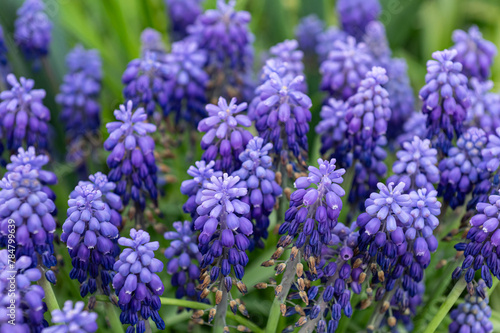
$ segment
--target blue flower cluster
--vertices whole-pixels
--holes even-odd
[[[92,333],[97,331],[98,327],[96,322],[97,318],[97,314],[93,312],[83,311],[85,304],[83,301],[76,302],[73,307],[73,301],[69,300],[65,302],[62,310],[58,309],[52,311],[52,322],[57,325],[43,329],[42,333],[70,333],[74,332],[83,333]]]
[[[354,36],[359,39],[365,34],[365,30],[368,23],[377,19],[382,10],[381,6],[378,0],[338,0],[336,6],[337,12],[339,14],[343,29],[345,31],[350,35]]]
[[[175,41],[183,39],[187,34],[187,28],[195,22],[197,18],[202,12],[202,5],[203,0],[165,0],[168,10],[168,15],[170,19],[170,25],[171,35]]]
[[[324,23],[318,16],[314,14],[310,14],[310,15],[303,17],[298,24],[295,29],[295,35],[299,45],[300,49],[308,56],[314,55],[319,44],[319,36],[323,33],[324,29]]]
[[[6,86],[7,80],[6,82],[6,77],[11,71],[8,62],[7,55],[8,51],[5,40],[3,29],[1,25],[0,26],[0,91],[4,90]]]

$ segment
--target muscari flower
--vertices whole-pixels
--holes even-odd
[[[295,184],[296,191],[290,195],[290,207],[285,214],[285,222],[279,227],[279,234],[282,235],[277,245],[278,248],[269,261],[262,265],[273,265],[275,260],[279,259],[287,247],[292,246],[290,257],[283,262],[277,265],[277,275],[283,273],[287,276],[275,290],[276,297],[282,303],[286,300],[293,283],[297,285],[299,290],[299,297],[307,303],[307,294],[304,289],[304,277],[312,281],[318,278],[318,265],[324,245],[329,245],[334,239],[333,234],[342,206],[342,198],[346,193],[341,186],[346,169],[336,169],[335,158],[329,161],[318,159],[318,167],[309,166],[309,175],[296,179]],[[302,262],[306,262],[309,267],[309,272],[305,274]]]
[[[295,29],[295,35],[299,45],[300,49],[304,52],[309,55],[314,55],[317,45],[319,45],[318,40],[319,35],[323,33],[324,27],[324,23],[318,16],[314,14],[310,14],[310,15],[303,17],[298,24]]]
[[[485,290],[486,286],[483,280],[480,280],[472,295],[468,293],[465,297],[464,302],[458,305],[458,307],[450,312],[450,317],[452,320],[448,329],[449,333],[478,332],[482,332],[486,333],[493,332],[494,327],[490,320],[492,312],[490,306],[488,305],[489,299]]]
[[[45,275],[50,282],[55,283],[56,279],[55,274],[50,268],[56,265],[57,261],[54,255],[54,248],[53,244],[56,222],[51,214],[55,208],[55,204],[43,190],[43,186],[40,180],[40,171],[30,164],[18,166],[10,170],[0,182],[0,218],[1,242],[4,246],[8,245],[9,226],[15,225],[16,259],[26,255],[31,258],[34,266],[38,266],[40,258],[42,263],[47,269]],[[13,220],[15,223],[8,222]]]
[[[27,59],[38,61],[48,54],[51,37],[52,24],[48,17],[44,12],[45,6],[42,0],[26,0],[17,12],[17,18],[15,22],[15,27],[14,38],[16,43],[24,54]],[[36,62],[34,66],[38,66]]]
[[[321,119],[315,129],[317,134],[321,135],[321,144],[320,153],[323,155],[328,153],[331,157],[342,161],[347,153],[348,145],[346,141],[347,135],[347,129],[348,127],[345,118],[347,110],[347,103],[341,100],[337,100],[331,97],[322,107],[320,114]]]
[[[331,26],[317,36],[317,40],[318,40],[316,48],[316,52],[318,56],[320,63],[326,60],[330,52],[335,48],[335,44],[338,39],[344,43],[349,35],[344,32],[336,27]]]
[[[108,175],[109,181],[117,183],[115,192],[122,197],[124,206],[128,205],[130,198],[135,202],[141,212],[144,210],[146,205],[146,197],[149,196],[155,203],[158,195],[156,184],[157,178],[156,174],[157,170],[154,153],[155,145],[154,141],[148,134],[152,133],[156,131],[156,126],[146,122],[147,116],[143,108],[139,108],[133,111],[133,105],[132,101],[128,101],[126,105],[120,105],[119,110],[113,111],[117,121],[107,123],[106,126],[110,135],[104,143],[104,148],[111,152],[107,159],[107,163],[111,170]]]
[[[79,165],[85,164],[86,155],[89,153],[85,146],[92,142],[91,138],[95,138],[98,134],[100,125],[100,107],[98,99],[101,88],[102,72],[101,68],[102,64],[98,51],[94,50],[85,50],[81,45],[77,45],[66,57],[66,62],[69,72],[64,76],[64,81],[60,88],[60,92],[56,97],[56,102],[61,105],[62,109],[61,114],[61,119],[65,125],[66,135],[68,143],[68,158],[70,162],[75,162]],[[86,154],[82,150],[87,150]]]
[[[110,285],[113,275],[113,266],[119,251],[116,241],[119,235],[118,228],[110,222],[111,218],[109,207],[102,200],[102,192],[92,184],[81,184],[71,193],[68,202],[67,218],[63,225],[63,232],[60,239],[66,244],[71,258],[73,267],[70,273],[70,279],[77,279],[80,283],[80,293],[83,298],[89,293],[93,294],[98,290],[106,295],[110,295]]]
[[[244,216],[250,212],[250,206],[239,199],[248,194],[248,189],[238,184],[241,179],[237,176],[229,176],[225,174],[218,178],[214,176],[206,183],[202,192],[201,203],[196,210],[199,216],[194,222],[194,228],[201,231],[198,240],[199,248],[202,255],[200,266],[202,273],[199,280],[203,281],[199,288],[202,292],[200,296],[203,300],[209,293],[211,289],[216,291],[216,307],[210,310],[209,321],[213,320],[215,314],[219,312],[219,316],[224,322],[228,301],[233,312],[237,310],[237,306],[233,306],[235,301],[229,302],[231,289],[234,284],[241,293],[246,293],[246,287],[241,281],[244,275],[244,269],[249,260],[246,252],[250,245],[249,237],[253,232],[253,224]],[[225,322],[216,324],[225,326]]]
[[[119,298],[118,303],[122,312],[120,316],[121,323],[130,325],[127,329],[126,333],[144,333],[149,325],[148,319],[151,318],[155,323],[158,330],[165,330],[165,324],[158,312],[161,306],[160,297],[164,291],[164,286],[157,273],[163,271],[163,263],[158,259],[154,258],[154,251],[158,250],[160,244],[156,241],[150,243],[150,236],[146,231],[142,230],[131,229],[130,234],[131,239],[122,237],[118,240],[119,245],[125,246],[114,266],[114,270],[117,272],[113,279],[113,286]]]
[[[45,96],[45,90],[41,89],[33,89],[34,85],[34,80],[21,77],[19,82],[13,74],[9,74],[6,79],[12,89],[0,92],[0,108],[1,130],[3,138],[7,143],[7,149],[15,150],[22,145],[33,146],[40,150],[47,150],[48,146],[47,138],[48,136],[48,123],[50,120],[50,111],[44,106],[42,101]]]
[[[0,90],[4,89],[1,87],[5,87],[7,82],[6,79],[7,74],[11,72],[8,62],[7,56],[8,50],[6,46],[3,29],[1,25],[0,26]]]
[[[369,50],[364,43],[357,43],[354,37],[349,36],[344,40],[336,40],[333,45],[333,49],[328,53],[328,57],[321,63],[320,70],[322,77],[320,88],[328,93],[331,97],[346,100],[356,93],[361,81],[365,78],[366,74],[371,68],[373,61],[370,55]]]
[[[268,238],[269,217],[273,210],[277,199],[282,193],[282,189],[275,180],[276,176],[273,170],[273,162],[272,158],[269,154],[273,147],[271,143],[264,144],[264,140],[259,137],[254,137],[247,145],[245,150],[240,154],[239,158],[242,163],[242,167],[231,175],[240,177],[240,182],[238,186],[248,188],[248,194],[240,199],[250,206],[250,211],[246,217],[254,222],[253,232],[251,240],[250,250],[253,250],[255,246],[265,248],[264,240]]]
[[[469,85],[471,86],[470,95],[471,104],[467,111],[467,116],[465,124],[467,127],[474,126],[481,128],[488,134],[493,134],[498,126],[500,128],[500,94],[491,92],[493,85],[493,81],[486,81],[482,82],[474,77],[470,79]]]
[[[97,318],[97,314],[93,312],[83,311],[85,303],[81,301],[76,302],[73,307],[73,301],[69,300],[65,302],[62,310],[58,309],[53,310],[51,314],[52,322],[57,325],[43,329],[41,333],[71,333],[75,332],[82,333],[92,333],[97,331],[98,327],[96,322]]]
[[[429,60],[427,63],[426,85],[420,90],[419,97],[423,101],[422,112],[428,115],[427,121],[428,131],[428,138],[438,137],[437,148],[445,154],[447,154],[455,134],[458,138],[462,133],[463,123],[466,118],[466,111],[470,104],[467,84],[468,82],[467,78],[462,72],[463,67],[461,63],[454,61],[457,54],[457,50],[446,50],[434,52],[432,56],[435,60]]]
[[[176,287],[176,298],[182,299],[184,297],[197,301],[200,293],[196,288],[200,275],[199,266],[202,256],[198,248],[198,244],[197,240],[198,236],[193,230],[192,222],[186,221],[183,222],[174,222],[173,227],[176,231],[167,231],[164,235],[165,239],[170,240],[170,246],[164,251],[165,256],[169,262],[166,269],[168,274],[172,275],[171,282],[172,286]]]
[[[157,56],[159,61],[166,53],[166,47],[162,39],[161,33],[156,30],[152,28],[147,28],[142,31],[140,38],[141,40],[141,55],[146,58],[150,54]]]
[[[477,26],[473,26],[469,28],[468,32],[461,30],[454,30],[452,38],[455,44],[452,48],[458,52],[454,60],[461,63],[463,66],[463,72],[469,79],[474,77],[482,81],[487,80],[490,76],[491,67],[495,56],[497,55],[497,48],[494,43],[484,39],[483,38],[482,34]]]
[[[381,6],[378,0],[339,0],[336,5],[337,12],[338,12],[343,29],[350,35],[354,36],[359,39],[364,35],[366,26],[372,21],[377,20],[382,10]]]
[[[376,65],[387,68],[387,64],[390,62],[392,53],[387,39],[385,26],[381,22],[377,21],[371,21],[366,27],[365,33],[363,37],[363,41],[366,45],[370,51],[373,60]]]
[[[165,54],[162,52],[156,52],[147,48],[140,58],[132,60],[128,65],[122,76],[122,82],[125,86],[123,90],[123,94],[126,100],[131,100],[135,108],[143,107],[146,111],[148,116],[152,116],[155,111],[165,112],[168,99],[166,84],[170,77],[169,70],[164,61]]]
[[[409,115],[408,119],[404,123],[403,128],[403,132],[397,137],[396,142],[400,145],[407,141],[411,141],[416,136],[422,139],[426,138],[427,134],[427,125],[426,127],[427,119],[427,115],[420,112],[415,111]]]
[[[220,97],[217,105],[209,104],[205,107],[209,116],[198,123],[198,131],[205,133],[201,141],[201,147],[204,151],[202,159],[207,162],[215,161],[214,170],[230,173],[239,168],[241,164],[238,159],[239,155],[245,148],[252,136],[246,128],[251,126],[251,121],[246,114],[241,114],[247,107],[247,103],[236,104],[236,98],[232,98],[228,105],[226,98]]]
[[[43,328],[48,326],[47,322],[44,318],[44,314],[47,309],[46,305],[43,301],[45,294],[41,286],[32,283],[40,280],[42,276],[40,270],[34,266],[30,257],[26,256],[21,256],[13,263],[13,259],[6,248],[0,251],[0,289],[2,293],[0,296],[0,332],[9,332],[13,331],[22,333],[37,332],[41,332]],[[14,300],[14,309],[11,308]],[[15,278],[11,279],[14,272]],[[14,325],[12,323],[12,319],[14,319]],[[14,314],[14,318],[10,316]]]
[[[176,42],[186,37],[187,33],[187,28],[196,21],[197,17],[202,13],[202,5],[203,0],[165,0],[168,10],[168,15],[170,19],[170,28],[173,37]]]
[[[165,62],[169,70],[169,78],[166,83],[166,88],[169,97],[164,110],[164,117],[174,112],[176,124],[181,120],[185,121],[196,126],[200,120],[206,116],[204,107],[206,104],[206,89],[209,78],[203,67],[206,61],[206,55],[204,51],[199,49],[195,42],[186,41],[175,42],[172,46],[172,52],[165,57]]]
[[[254,110],[258,120],[255,125],[260,137],[269,142],[273,143],[274,152],[284,160],[287,161],[291,153],[299,162],[307,156],[308,149],[307,134],[309,131],[309,124],[312,116],[310,110],[312,103],[310,98],[302,92],[301,87],[304,77],[300,76],[293,77],[289,75],[280,76],[276,73],[271,73],[269,80],[259,87],[260,101]]]
[[[304,56],[303,51],[298,49],[299,43],[295,40],[286,40],[282,42],[277,44],[269,49],[270,54],[276,59],[277,59],[285,66],[286,70],[286,74],[294,77],[300,75],[304,75],[304,65],[302,61]],[[305,86],[304,91],[307,90]]]
[[[456,147],[449,148],[448,157],[440,161],[439,165],[439,169],[441,173],[441,179],[438,187],[439,195],[443,197],[445,201],[449,202],[451,208],[454,209],[464,204],[466,196],[484,181],[488,185],[490,174],[487,169],[482,153],[487,144],[488,140],[486,133],[481,129],[471,127],[457,140]],[[489,188],[485,191],[488,192]]]

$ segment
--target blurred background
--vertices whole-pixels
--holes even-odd
[[[108,136],[104,125],[113,118],[113,110],[123,102],[121,76],[129,61],[140,56],[140,35],[143,29],[150,27],[162,32],[165,43],[170,44],[168,33],[169,25],[164,0],[45,0],[47,14],[54,24],[52,42],[47,66],[35,73],[14,44],[12,36],[16,11],[22,4],[22,0],[1,0],[0,23],[3,27],[11,65],[16,76],[33,77],[37,88],[44,88],[48,93],[44,101],[51,111],[56,140],[56,157],[52,167],[60,178],[60,182],[56,189],[61,223],[65,217],[67,196],[79,179],[64,163],[58,164],[57,160],[63,161],[65,152],[62,127],[59,121],[59,107],[54,100],[65,72],[65,55],[78,43],[89,49],[97,49],[102,56],[104,76],[101,98],[102,114],[102,136]],[[411,82],[416,94],[423,84],[426,71],[425,63],[434,51],[446,49],[452,45],[451,35],[454,29],[467,29],[474,24],[478,25],[485,38],[500,46],[500,0],[380,0],[383,7],[381,21],[385,24],[389,41],[395,56],[405,58],[408,63]],[[337,25],[334,0],[237,0],[237,10],[248,10],[252,16],[250,27],[255,36],[256,72],[260,66],[259,54],[278,42],[294,38],[294,29],[301,17],[314,13],[329,25]],[[273,297],[271,290],[255,291],[252,286],[274,275],[273,269],[260,267],[260,263],[268,259],[274,248],[269,245],[267,250],[253,252],[244,280],[249,287],[250,293],[243,299],[250,313],[250,319],[260,327],[264,327]],[[426,308],[421,310],[415,321],[415,332],[421,331],[435,314],[450,288],[446,289],[453,265],[437,265],[443,260],[454,256],[453,243],[443,243],[431,264],[439,269],[428,269],[426,298],[432,299]],[[187,161],[183,158],[168,161],[171,171],[171,183],[167,185],[166,195],[161,204],[161,210],[169,216],[162,222],[168,227],[173,221],[183,219],[182,206],[185,199],[179,192],[180,182],[186,178]],[[164,306],[162,310],[168,331],[185,331],[189,325],[189,314],[185,311],[178,312],[175,306]],[[322,95],[318,90],[319,75],[317,66],[309,66],[306,73],[313,102],[313,129],[318,118]],[[69,280],[67,268],[67,272],[61,272],[56,292],[60,301],[70,298],[75,300],[79,298],[77,282]],[[338,332],[358,332],[363,330],[365,322],[371,315],[371,309],[356,315],[356,323],[343,318]],[[496,297],[491,297],[491,305],[494,312],[492,318],[494,326],[500,330],[500,290],[496,290]],[[493,65],[493,79],[497,88],[500,83],[500,60]],[[173,297],[173,292],[168,289],[169,278],[165,273],[162,277],[167,287],[164,296]],[[216,0],[205,0],[204,8],[215,8]],[[310,156],[311,160],[318,158],[317,147],[312,146]],[[439,327],[439,332],[447,332],[448,318]],[[206,331],[209,327],[188,327],[195,331]],[[184,147],[180,146],[173,152],[182,155]],[[100,331],[105,331],[104,316],[100,316],[102,323]],[[105,170],[105,165],[101,165],[90,171]],[[286,319],[282,319],[280,330],[287,325]],[[275,242],[276,235],[270,235],[269,243]],[[315,142],[313,130],[309,141]],[[97,310],[104,314],[102,306]]]

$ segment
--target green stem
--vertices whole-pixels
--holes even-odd
[[[44,300],[50,313],[55,310],[59,310],[60,308],[58,304],[57,299],[53,290],[52,287],[51,283],[47,280],[44,274],[42,274],[42,278],[40,279],[38,283],[44,290],[45,296]]]
[[[281,301],[277,298],[279,297],[275,297],[271,307],[270,312],[267,323],[265,332],[268,333],[273,333],[277,331],[277,327],[281,316],[280,309]]]
[[[444,318],[448,313],[452,307],[456,302],[466,287],[467,283],[466,283],[465,279],[461,278],[455,285],[449,294],[445,301],[441,306],[437,314],[429,324],[424,332],[425,333],[431,333],[435,332]]]
[[[106,303],[107,315],[109,322],[113,332],[122,333],[124,332],[123,328],[123,324],[122,324],[116,311],[118,309],[113,304],[109,302],[110,303]]]

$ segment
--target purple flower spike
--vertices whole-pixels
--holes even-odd
[[[128,101],[126,105],[120,105],[120,109],[113,112],[118,121],[113,122],[109,122],[106,126],[110,135],[104,143],[104,148],[111,152],[107,159],[107,163],[111,170],[108,176],[109,181],[117,183],[115,192],[122,197],[124,206],[128,205],[130,198],[135,202],[141,212],[145,209],[147,195],[156,203],[158,193],[156,185],[157,181],[156,171],[157,172],[154,154],[155,144],[153,139],[148,134],[152,133],[156,131],[156,126],[152,124],[147,123],[147,115],[142,107],[134,111],[132,101]]]
[[[338,40],[344,42],[347,40],[348,34],[341,30],[336,27],[331,26],[327,28],[324,32],[320,33],[317,37],[318,41],[316,48],[316,52],[321,63],[328,58],[330,51],[334,50],[336,41]]]
[[[97,318],[97,314],[93,312],[83,311],[85,304],[83,301],[76,302],[73,307],[73,301],[69,300],[65,302],[62,310],[57,309],[52,311],[52,322],[59,325],[43,329],[41,333],[70,333],[74,332],[83,333],[92,333],[97,331],[98,327],[96,322]]]
[[[491,67],[493,62],[493,58],[497,55],[497,48],[494,43],[483,39],[482,34],[477,26],[471,26],[468,32],[461,30],[455,30],[452,37],[455,44],[453,49],[457,51],[456,61],[460,62],[463,66],[463,72],[469,79],[475,77],[481,81],[485,81],[490,77]]]
[[[489,183],[490,173],[487,169],[488,163],[482,158],[485,153],[488,140],[485,131],[474,127],[469,129],[457,140],[456,147],[452,147],[449,151],[448,156],[439,163],[439,167],[441,174],[441,178],[438,189],[439,195],[443,197],[445,201],[449,202],[450,207],[454,209],[464,204],[466,196],[470,193],[483,182]],[[485,192],[489,192],[489,187]]]
[[[366,26],[366,30],[364,35],[363,40],[369,49],[373,59],[378,66],[386,67],[391,60],[392,51],[391,50],[387,39],[385,26],[381,22],[377,21],[372,21]]]
[[[427,119],[427,115],[420,112],[415,111],[409,115],[409,117],[406,121],[403,126],[403,132],[398,136],[396,141],[401,145],[407,141],[412,141],[415,136],[419,137],[420,139],[424,139],[427,135],[427,125],[426,127]]]
[[[295,29],[295,35],[301,50],[310,56],[314,54],[317,46],[319,44],[318,41],[319,36],[323,31],[325,26],[324,22],[320,19],[315,14],[311,14],[302,18],[298,24]]]
[[[13,167],[0,182],[0,232],[0,244],[7,247],[10,231],[15,224],[16,258],[27,256],[31,258],[35,268],[39,263],[49,269],[57,263],[54,253],[53,241],[56,223],[51,213],[55,210],[55,205],[51,198],[43,191],[43,187],[40,177],[41,171],[30,164]],[[48,270],[46,274],[48,280],[55,284],[55,276],[52,271]]]
[[[164,112],[165,117],[175,111],[175,120],[177,124],[182,119],[196,127],[198,122],[206,116],[205,108],[206,102],[206,89],[209,78],[203,67],[206,61],[206,53],[198,48],[196,43],[188,41],[181,41],[173,44],[171,53],[166,56],[165,61],[169,71],[170,78],[167,82],[166,86],[169,97]]]
[[[201,141],[201,146],[204,152],[201,158],[207,162],[215,161],[214,169],[218,171],[231,172],[237,169],[241,166],[238,157],[252,137],[251,133],[246,128],[251,127],[251,121],[247,115],[241,113],[247,109],[247,103],[236,104],[237,101],[235,97],[228,104],[226,99],[220,97],[217,105],[209,104],[205,107],[209,116],[198,123],[198,131],[205,133]]]
[[[62,106],[61,119],[65,125],[66,135],[69,147],[68,150],[68,160],[79,165],[84,165],[85,161],[88,157],[84,151],[89,152],[87,145],[91,143],[87,138],[97,137],[100,125],[100,106],[98,100],[101,88],[102,72],[102,66],[100,57],[98,51],[94,50],[85,50],[81,45],[77,45],[66,57],[66,63],[69,70],[65,76],[64,81],[60,88],[60,92],[56,97],[56,102]]]
[[[48,54],[51,37],[52,24],[48,17],[44,12],[45,6],[42,0],[25,0],[23,4],[17,11],[17,18],[15,22],[15,27],[14,38],[16,42],[27,59],[38,62],[40,59]],[[37,67],[40,65],[35,62],[35,66]]]
[[[83,298],[89,293],[93,294],[98,290],[106,295],[110,295],[110,285],[113,274],[113,266],[119,251],[116,241],[119,235],[117,226],[111,224],[111,212],[109,206],[103,202],[102,193],[92,182],[81,182],[70,195],[68,202],[67,218],[63,225],[63,232],[60,239],[66,244],[72,260],[73,267],[70,273],[70,279],[76,279],[81,283],[80,292]]]
[[[500,94],[491,92],[493,85],[493,81],[488,81],[482,82],[474,77],[470,79],[469,86],[473,87],[470,91],[471,106],[468,108],[467,113],[466,125],[469,127],[474,126],[483,129],[488,134],[494,134],[496,128],[500,127]]]
[[[48,123],[50,120],[50,111],[44,106],[42,101],[45,97],[45,90],[41,89],[33,89],[35,81],[21,77],[19,81],[12,73],[7,76],[7,81],[12,88],[4,91],[0,93],[0,132],[7,145],[7,149],[14,150],[24,145],[33,146],[40,150],[47,150],[48,146],[47,138],[48,136]]]
[[[187,34],[187,28],[196,21],[197,17],[201,14],[202,10],[202,6],[201,5],[204,0],[166,0],[165,2],[168,8],[168,13],[170,20],[170,28],[173,37],[175,41],[183,39]]]
[[[159,246],[158,241],[150,242],[150,236],[146,231],[142,230],[130,229],[130,235],[131,239],[122,237],[118,240],[119,244],[125,247],[114,265],[114,270],[117,272],[113,279],[113,286],[119,299],[118,303],[122,312],[120,319],[123,324],[128,324],[131,326],[126,330],[131,331],[144,332],[145,323],[150,317],[155,323],[158,330],[165,330],[165,324],[158,312],[161,306],[160,297],[164,291],[164,286],[157,273],[163,271],[163,263],[158,259],[154,258],[154,251],[158,250]]]
[[[347,37],[346,41],[340,40],[336,40],[333,45],[333,49],[329,53],[327,59],[322,62],[320,69],[322,77],[320,88],[328,92],[331,97],[346,100],[356,93],[361,81],[365,78],[366,74],[372,66],[373,60],[366,45],[362,43],[357,44],[356,40],[352,37]]]
[[[329,152],[331,156],[339,159],[340,160],[345,156],[348,145],[346,144],[347,132],[348,127],[345,118],[348,106],[345,102],[331,98],[322,108],[320,114],[321,119],[316,127],[316,131],[321,137],[321,146],[320,153],[323,155]]]
[[[2,290],[0,297],[0,312],[4,314],[0,318],[0,332],[7,332],[15,330],[17,332],[41,332],[48,324],[44,317],[44,313],[47,307],[43,301],[45,294],[43,288],[38,285],[33,283],[41,279],[42,275],[40,271],[33,262],[31,258],[27,256],[18,257],[14,265],[7,248],[0,251],[0,290]],[[15,326],[12,325],[11,317],[6,314],[11,314],[15,315]],[[14,273],[15,280],[10,279]],[[14,309],[11,304],[15,305]]]
[[[426,85],[420,90],[419,97],[423,101],[422,112],[428,115],[427,121],[428,129],[428,138],[437,137],[438,141],[437,148],[447,154],[454,136],[459,137],[462,133],[463,123],[466,118],[466,110],[470,106],[470,102],[467,84],[468,82],[467,78],[462,72],[462,63],[454,61],[457,54],[457,50],[446,50],[434,52],[432,56],[435,60],[429,60],[427,63]]]
[[[350,35],[354,36],[359,39],[364,35],[366,26],[372,21],[377,20],[382,10],[381,6],[378,0],[338,0],[336,7],[337,11],[340,17],[343,29]]]
[[[295,40],[286,40],[270,48],[269,52],[274,58],[279,60],[286,68],[287,75],[291,75],[293,77],[300,75],[304,75],[303,52],[304,51],[298,50],[299,43]],[[304,81],[302,91],[304,92],[308,89]]]
[[[199,300],[200,293],[196,288],[200,275],[199,263],[201,262],[202,256],[198,248],[197,235],[193,230],[192,222],[185,221],[183,222],[174,222],[173,227],[176,231],[169,231],[164,234],[165,239],[170,240],[170,245],[165,251],[165,257],[170,261],[167,265],[167,273],[172,275],[171,282],[172,286],[176,287],[176,298],[181,299],[185,297],[195,301]]]
[[[269,217],[273,210],[277,199],[282,195],[282,190],[275,179],[275,173],[272,166],[273,159],[269,154],[273,147],[271,143],[264,144],[264,140],[259,137],[254,137],[247,145],[245,150],[241,153],[239,158],[242,163],[242,167],[231,175],[240,177],[240,182],[238,186],[248,188],[248,194],[240,200],[250,205],[250,211],[246,216],[247,219],[254,221],[253,234],[251,240],[250,250],[253,250],[255,246],[262,248],[265,246],[264,241],[268,237]]]
[[[452,320],[448,329],[449,333],[476,332],[483,332],[488,333],[493,332],[494,328],[490,318],[492,314],[492,310],[488,304],[489,300],[486,290],[486,286],[484,281],[480,280],[474,290],[472,295],[468,294],[465,296],[464,303],[459,304],[458,307],[450,312],[450,317]]]
[[[6,79],[7,74],[11,72],[7,57],[8,50],[6,46],[3,29],[1,25],[0,26],[0,87],[5,87],[7,82]]]

